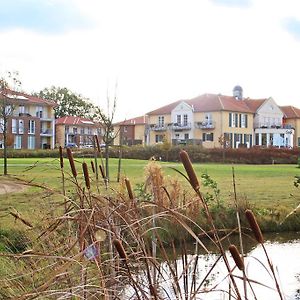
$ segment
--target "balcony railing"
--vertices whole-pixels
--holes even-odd
[[[254,124],[254,128],[265,128],[272,129],[270,128],[275,129],[296,129],[290,124],[274,124],[259,122]]]
[[[214,129],[215,127],[215,122],[213,121],[200,121],[202,122],[197,122],[195,123],[195,127],[201,129]]]
[[[40,133],[42,135],[52,135],[52,130],[50,129],[42,129]]]
[[[151,124],[150,126],[150,130],[157,131],[166,131],[168,129],[166,125],[162,124]]]
[[[170,123],[172,124],[168,124],[168,127],[172,130],[176,131],[189,130],[191,129],[191,123],[182,123],[184,124],[176,123]]]

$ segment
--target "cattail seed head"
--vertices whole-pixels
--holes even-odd
[[[95,166],[93,161],[91,161],[92,172],[95,173]]]
[[[59,153],[60,163],[60,167],[62,170],[64,166],[63,157],[63,150],[61,146],[59,146]]]
[[[192,164],[188,154],[186,151],[182,150],[181,150],[179,155],[182,163],[185,169],[189,179],[191,185],[195,191],[198,191],[200,186]]]
[[[247,209],[245,212],[246,217],[251,228],[256,239],[259,243],[263,243],[264,241],[262,233],[260,228],[255,217],[255,216],[251,210]]]
[[[244,263],[238,250],[236,246],[232,244],[229,246],[229,250],[234,260],[236,265],[240,270],[244,270]]]
[[[129,198],[132,200],[134,199],[134,195],[132,190],[130,180],[127,178],[125,178],[125,183],[127,190]]]
[[[121,241],[119,239],[115,239],[114,238],[113,243],[121,259],[127,260],[127,255]]]
[[[101,174],[102,178],[105,179],[105,175],[102,165],[99,165],[99,167]]]
[[[94,135],[94,144],[97,148],[97,149],[100,154],[101,150],[99,140],[97,135]]]
[[[84,162],[83,161],[82,166],[83,172],[85,180],[86,187],[89,189],[90,189],[90,180],[88,170],[87,164]]]
[[[67,148],[67,156],[69,160],[70,165],[72,173],[75,178],[77,177],[77,173],[74,160],[72,152],[70,148]]]

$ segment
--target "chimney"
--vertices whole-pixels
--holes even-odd
[[[241,86],[238,85],[234,87],[233,90],[233,97],[237,98],[235,99],[238,100],[242,100],[243,98],[243,90]]]

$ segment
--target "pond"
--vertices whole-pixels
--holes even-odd
[[[195,255],[195,245],[190,245],[186,258],[180,257],[171,265],[166,262],[161,263],[160,271],[155,274],[160,287],[159,291],[163,299],[202,299],[206,300],[237,299],[232,285],[230,289],[228,272],[222,259],[219,254],[214,253],[208,254],[201,254]],[[291,233],[285,233],[265,235],[265,248],[273,266],[278,283],[284,299],[289,300],[300,300],[300,233],[295,232]],[[275,299],[281,299],[277,290],[273,276],[269,266],[267,258],[262,246],[256,244],[253,240],[247,239],[244,241],[245,257],[245,272],[249,280],[244,286],[242,271],[235,267],[235,264],[230,254],[226,251],[231,270],[243,299]],[[178,288],[174,287],[170,270],[175,264],[178,277]],[[125,294],[125,299],[129,299],[132,295],[133,290],[129,287]],[[238,245],[239,241],[233,239],[229,242]],[[180,296],[176,297],[176,289],[181,291]],[[214,263],[219,259],[218,264]],[[191,298],[193,294],[197,296]]]

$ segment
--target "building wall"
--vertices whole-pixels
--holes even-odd
[[[145,142],[145,124],[137,124],[139,125],[135,125],[134,130],[134,134],[135,140],[142,140],[142,144],[145,144],[146,140]]]
[[[55,136],[56,140],[55,142],[57,146],[65,147],[63,146],[65,146],[65,126],[61,124],[57,125],[56,126],[56,132]]]
[[[169,131],[170,130],[157,130],[159,131],[151,130],[150,128],[149,135],[150,135],[149,140],[150,145],[156,144],[156,136],[160,136],[166,138],[170,143],[171,141],[171,135]],[[149,118],[149,125],[158,125],[159,123],[159,117],[164,117],[164,122],[166,129],[168,124],[172,123],[171,116],[171,114],[164,114],[162,115],[150,115]]]

